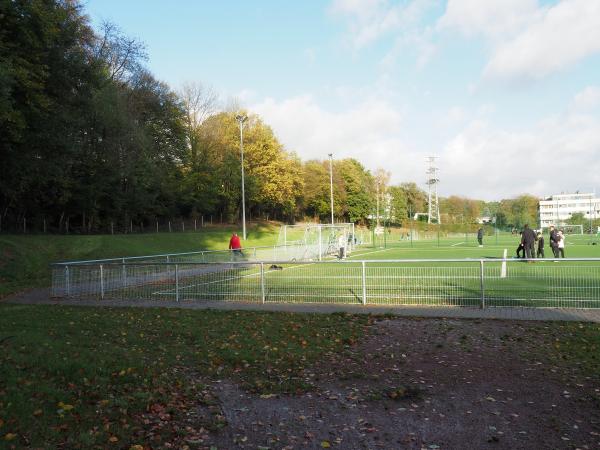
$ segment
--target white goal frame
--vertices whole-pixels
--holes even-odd
[[[340,250],[343,245],[344,249],[343,256],[351,254],[357,242],[354,223],[319,224],[315,223],[304,223],[306,224],[288,225],[282,225],[279,232],[278,242],[278,246],[301,246],[305,248],[305,259],[321,261],[328,256],[341,256]]]
[[[562,225],[557,229],[563,230],[565,235],[583,235],[584,233],[583,224],[573,225],[568,224],[570,225],[564,224],[566,225]]]

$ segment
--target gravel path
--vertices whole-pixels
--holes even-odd
[[[169,307],[197,309],[246,310],[321,313],[345,312],[350,313],[391,314],[408,317],[466,318],[549,321],[567,321],[600,322],[600,309],[533,308],[507,307],[489,307],[484,309],[468,307],[436,307],[363,305],[333,304],[328,303],[320,304],[258,303],[250,302],[185,300],[178,302],[171,300],[122,300],[108,299],[102,300],[87,298],[78,299],[70,298],[51,298],[48,289],[34,289],[5,298],[4,302],[27,304],[50,304],[80,306],[141,307]]]

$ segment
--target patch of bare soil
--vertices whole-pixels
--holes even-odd
[[[294,396],[247,393],[228,380],[212,380],[208,403],[205,398],[188,420],[188,426],[200,428],[198,439],[187,443],[192,448],[298,449],[303,448],[379,449],[585,449],[600,448],[600,382],[585,377],[577,367],[555,362],[548,356],[550,341],[542,323],[522,322],[400,318],[375,322],[368,336],[342,353],[307,370],[304,377],[316,388],[309,393]]]

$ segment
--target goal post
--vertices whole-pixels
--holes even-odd
[[[583,224],[578,224],[580,225],[563,225],[559,227],[558,228],[563,231],[565,235],[583,235],[584,233]]]
[[[344,248],[344,255],[350,254],[359,241],[355,231],[355,225],[351,223],[323,224],[306,223],[308,224],[290,225],[282,225],[279,233],[278,242],[278,246],[286,247],[291,246],[295,247],[300,246],[304,248],[304,259],[318,260],[319,261],[328,256],[342,255],[339,249]]]

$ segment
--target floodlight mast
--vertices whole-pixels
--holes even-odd
[[[329,155],[330,176],[330,195],[331,215],[331,220],[332,226],[334,223],[334,211],[333,190],[333,185],[332,158],[333,154],[329,152],[328,157]]]
[[[434,165],[436,157],[434,156],[427,157],[429,165],[427,172],[428,178],[426,183],[429,187],[428,192],[428,224],[433,222],[441,225],[441,221],[439,209],[439,204],[437,190],[437,185],[440,181],[437,175],[438,168]]]
[[[235,119],[239,122],[240,130],[240,141],[241,163],[241,177],[242,199],[242,211],[243,233],[243,240],[246,241],[246,230],[245,207],[245,193],[244,170],[244,160],[243,137],[243,132],[244,124],[248,118],[246,115],[236,115]]]

